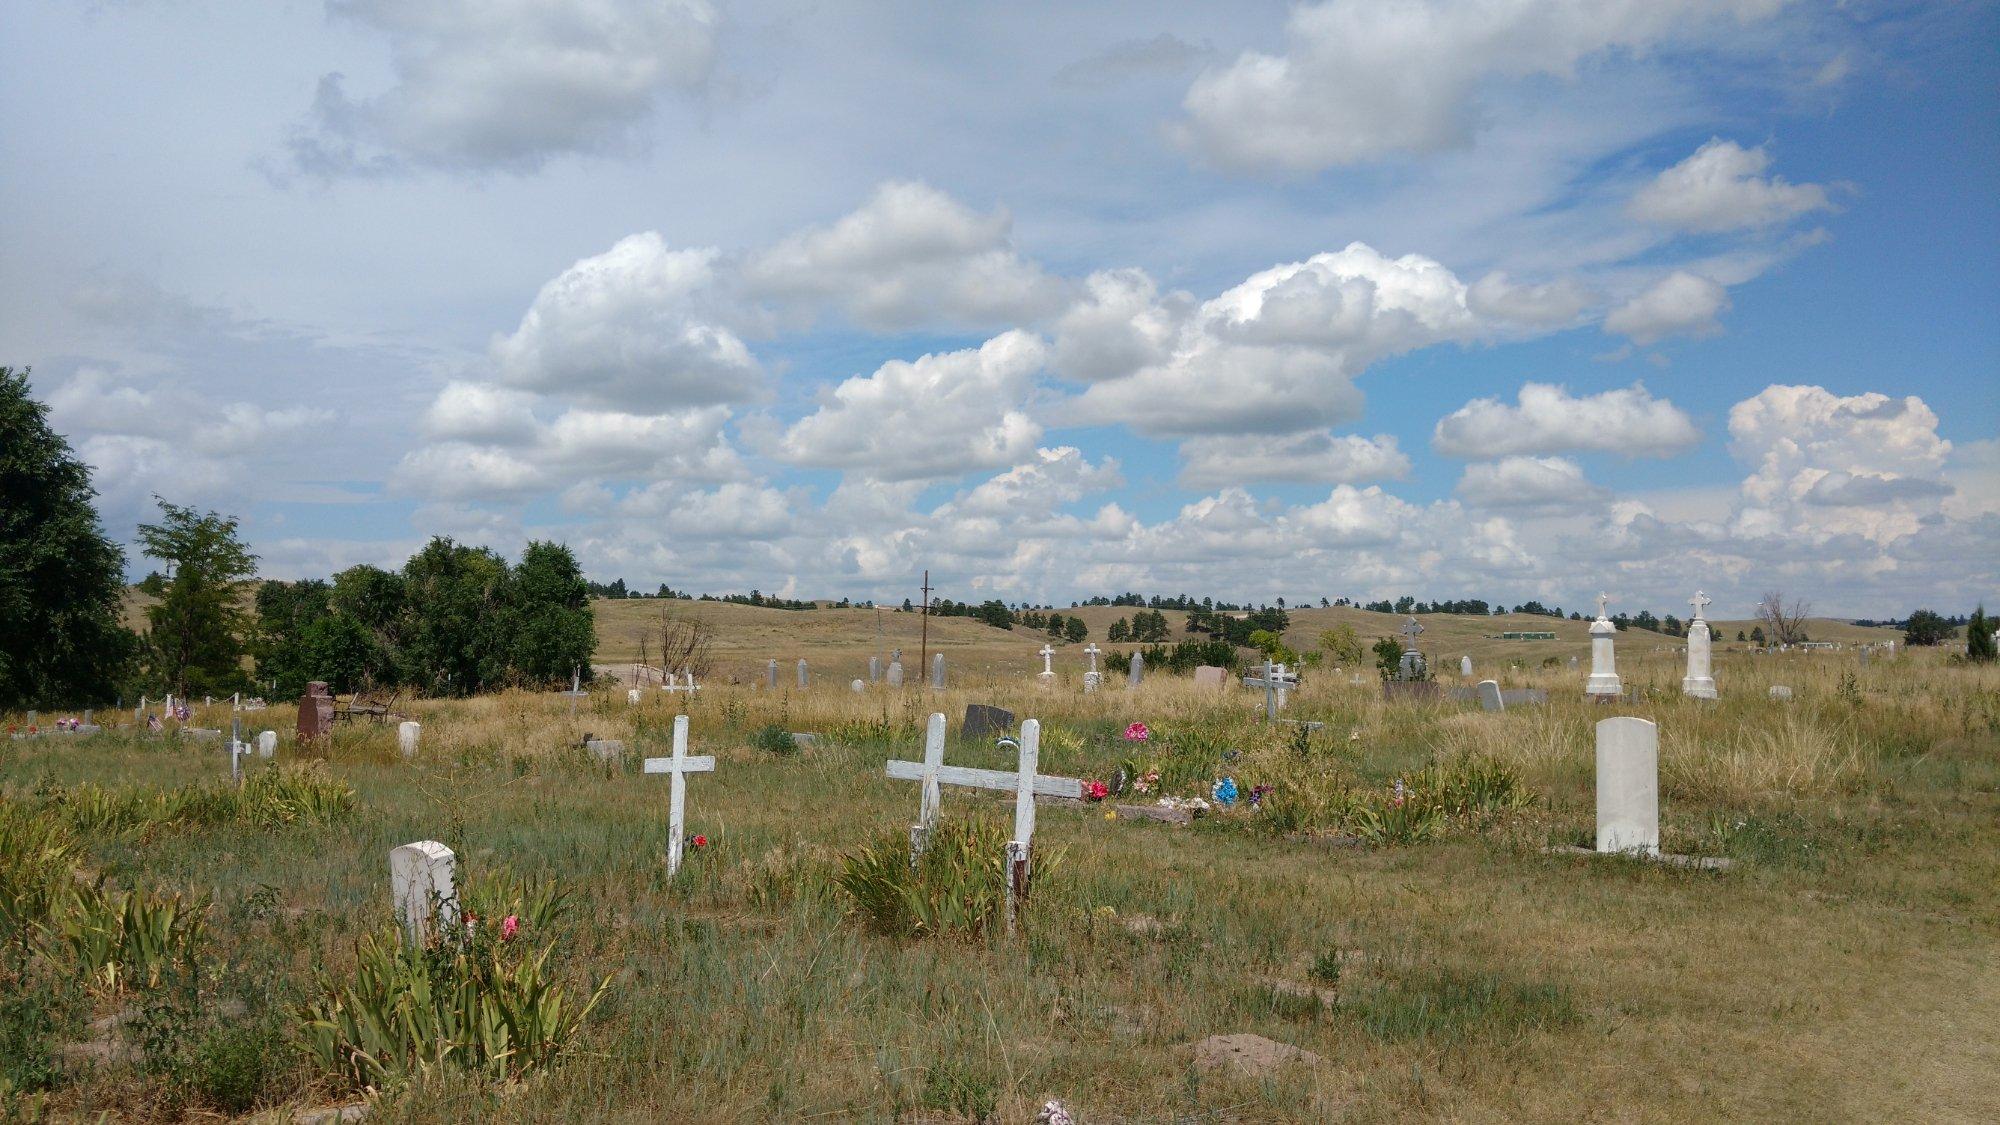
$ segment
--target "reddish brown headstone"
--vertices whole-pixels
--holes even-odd
[[[300,742],[306,742],[328,734],[333,724],[334,701],[325,682],[314,681],[308,684],[305,695],[301,697],[298,708],[297,737]]]

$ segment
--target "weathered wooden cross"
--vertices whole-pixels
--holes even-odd
[[[1298,685],[1297,674],[1288,670],[1285,664],[1272,662],[1267,658],[1261,676],[1247,676],[1243,678],[1243,685],[1265,689],[1267,720],[1275,721],[1279,707],[1283,705],[1285,693]]]
[[[570,700],[570,715],[574,718],[578,699],[588,698],[589,693],[580,688],[580,669],[573,669],[572,686],[570,690],[559,694]]]
[[[669,879],[677,874],[683,853],[684,819],[686,795],[686,775],[695,772],[714,772],[716,760],[710,755],[691,756],[686,753],[688,738],[688,716],[680,715],[674,720],[673,753],[671,757],[643,759],[643,772],[647,774],[668,774],[670,778],[669,821],[667,861]]]
[[[1013,772],[943,765],[946,719],[943,713],[933,713],[927,726],[924,760],[920,762],[892,760],[885,764],[888,778],[921,782],[919,822],[911,827],[911,861],[913,866],[921,855],[937,822],[941,784],[1016,793],[1013,837],[1006,846],[1008,928],[1012,932],[1016,910],[1027,894],[1037,795],[1081,799],[1083,794],[1080,779],[1038,775],[1040,720],[1029,719],[1022,722],[1017,770]]]

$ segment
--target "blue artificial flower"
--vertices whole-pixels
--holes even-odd
[[[1212,788],[1212,796],[1217,803],[1226,806],[1232,805],[1238,796],[1237,786],[1233,778],[1226,777],[1217,781]]]

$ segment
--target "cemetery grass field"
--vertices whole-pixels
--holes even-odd
[[[80,877],[203,903],[195,985],[82,982],[15,951],[0,1040],[15,1084],[10,1111],[56,1119],[160,1119],[252,1112],[268,1119],[359,1100],[292,1043],[317,978],[349,979],[362,938],[392,928],[386,853],[397,844],[435,838],[456,850],[472,900],[514,905],[559,890],[567,908],[523,930],[577,1005],[610,984],[552,1066],[494,1083],[443,1065],[373,1098],[370,1120],[1025,1121],[1056,1097],[1082,1122],[1411,1120],[1994,1120],[2000,1110],[2000,674],[1917,651],[1859,666],[1854,654],[1717,655],[1718,704],[1680,699],[1678,657],[1628,652],[1621,633],[1620,670],[1650,698],[1613,708],[1585,704],[1579,670],[1530,668],[1500,674],[1505,685],[1547,687],[1549,704],[1484,715],[1472,704],[1385,704],[1375,683],[1310,672],[1285,715],[1327,724],[1312,737],[1261,722],[1261,695],[1198,693],[1188,680],[1155,674],[1131,693],[1116,676],[1095,696],[966,672],[944,693],[911,688],[851,695],[843,668],[806,691],[713,684],[694,697],[601,690],[582,703],[526,693],[408,705],[425,727],[418,756],[401,759],[393,726],[343,726],[318,750],[293,746],[289,705],[243,716],[283,737],[273,770],[352,787],[352,808],[285,805],[286,815],[198,814],[116,798],[134,791],[227,786],[228,759],[216,745],[113,729],[84,741],[49,737],[0,743],[7,822],[63,825],[78,834]],[[975,701],[1043,720],[1042,772],[1102,779],[1128,759],[1192,796],[1218,774],[1277,787],[1261,810],[1220,810],[1185,827],[1107,815],[1108,805],[1044,805],[1035,836],[1038,875],[1019,935],[899,937],[876,933],[835,883],[841,855],[908,831],[917,787],[882,777],[886,758],[917,759],[928,712],[951,716],[950,763],[1012,768],[1004,751],[956,739],[962,709]],[[1659,722],[1663,850],[1733,860],[1721,873],[1543,851],[1592,839],[1593,721],[1625,713]],[[1510,799],[1418,827],[1366,820],[1398,782],[1469,761],[1511,783]],[[688,833],[707,837],[672,883],[662,867],[668,783],[637,772],[683,711],[717,770],[688,780]],[[1196,1066],[1195,1043],[1246,1031],[1319,1054],[1260,1078]],[[942,822],[1004,822],[1007,800],[947,789]],[[586,732],[629,743],[623,766],[601,764],[578,747]],[[757,748],[767,727],[820,735],[797,754]],[[21,1092],[36,1059],[47,1059],[45,1093]],[[194,725],[228,728],[227,705],[198,712]],[[1145,745],[1122,737],[1135,720],[1152,728]],[[1774,682],[1795,688],[1789,704],[1766,698]]]

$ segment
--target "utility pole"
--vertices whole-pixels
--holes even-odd
[[[928,688],[929,681],[927,641],[929,600],[932,589],[929,584],[928,569],[923,572],[921,591],[922,597],[920,636],[920,659],[918,674],[923,678]]]

